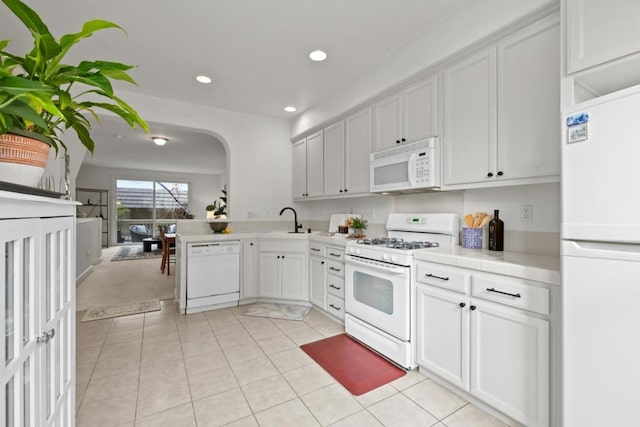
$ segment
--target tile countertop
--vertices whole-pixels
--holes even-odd
[[[183,243],[195,243],[217,241],[222,241],[237,240],[259,238],[288,239],[301,240],[311,240],[318,241],[336,246],[343,247],[346,245],[346,239],[333,237],[329,233],[325,232],[314,231],[311,233],[290,233],[283,231],[265,231],[261,232],[237,233],[221,234],[223,233],[193,234],[185,234],[177,233],[178,240]]]
[[[418,260],[428,261],[486,272],[512,276],[559,286],[561,282],[560,269],[560,257],[513,252],[491,251],[484,249],[469,249],[458,246],[453,247],[445,247],[416,250],[414,258]]]

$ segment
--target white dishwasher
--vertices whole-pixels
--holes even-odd
[[[186,298],[186,314],[235,305],[239,302],[240,280],[240,241],[226,241],[214,243],[193,243],[187,245],[187,275]]]

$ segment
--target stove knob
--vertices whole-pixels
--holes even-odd
[[[384,255],[383,253],[382,259],[386,261],[389,261],[390,259],[390,255],[385,253]]]
[[[358,247],[355,252],[356,252],[356,255],[360,255],[361,251]]]
[[[355,248],[350,248],[349,251],[349,253],[354,254],[355,252]]]
[[[394,254],[394,255],[391,256],[391,260],[393,261],[397,261],[398,260],[398,256]]]

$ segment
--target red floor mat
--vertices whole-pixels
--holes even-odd
[[[342,334],[300,346],[304,351],[349,391],[356,396],[363,394],[403,376],[407,373],[370,350],[345,334]]]

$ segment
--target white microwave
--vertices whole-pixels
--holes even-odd
[[[408,192],[429,189],[437,190],[440,186],[440,146],[438,137],[434,137],[371,154],[370,159],[370,192],[375,193],[387,193]]]

